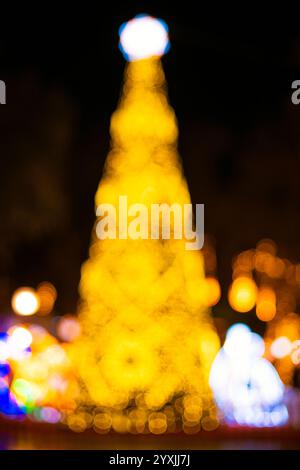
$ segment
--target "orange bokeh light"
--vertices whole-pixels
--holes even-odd
[[[228,297],[229,302],[232,308],[237,311],[243,313],[250,311],[255,306],[257,295],[257,288],[255,282],[251,278],[247,277],[239,277],[233,281],[229,290]]]

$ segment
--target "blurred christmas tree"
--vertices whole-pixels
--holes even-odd
[[[215,408],[208,383],[210,367],[219,347],[218,337],[213,327],[203,293],[204,272],[202,254],[198,251],[187,251],[183,239],[98,239],[95,229],[89,259],[82,267],[80,317],[83,335],[73,348],[74,359],[85,389],[81,397],[81,405],[97,406],[98,427],[106,429],[112,425],[115,430],[141,432],[148,428],[153,434],[178,429],[179,421],[187,432],[195,432],[201,427],[212,430],[217,424]],[[138,56],[127,64],[122,98],[111,120],[112,148],[107,160],[104,174],[96,194],[96,204],[109,203],[115,207],[119,218],[125,215],[118,212],[119,196],[127,195],[128,205],[142,203],[149,208],[153,203],[190,204],[190,198],[176,149],[177,133],[176,118],[167,101],[164,75],[159,57],[164,52],[150,51],[143,56]],[[136,37],[135,48],[144,47],[142,38]],[[144,23],[143,30],[147,34],[148,24]],[[132,21],[143,21],[142,17]]]

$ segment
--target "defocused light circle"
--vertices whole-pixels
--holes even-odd
[[[37,288],[37,293],[40,303],[38,315],[48,315],[53,309],[55,302],[57,298],[57,293],[56,289],[52,283],[48,282],[42,282]]]
[[[272,320],[276,314],[276,297],[275,292],[271,289],[267,287],[262,287],[264,288],[259,289],[257,296],[256,310],[256,314],[259,319],[266,322]]]
[[[119,30],[120,40],[120,48],[126,59],[131,61],[148,58],[154,56],[160,56],[167,52],[169,47],[168,28],[164,21],[145,15],[139,15],[121,26]]]
[[[77,318],[73,316],[69,315],[62,318],[59,322],[57,328],[58,337],[64,341],[71,342],[78,338],[79,337],[81,332],[81,328]]]
[[[208,277],[203,280],[203,281],[201,285],[201,292],[204,304],[210,307],[215,305],[219,302],[221,294],[221,289],[218,280],[212,277]]]
[[[15,291],[12,298],[12,307],[15,313],[24,316],[29,316],[34,314],[38,311],[40,302],[38,297],[34,290],[30,288],[20,288]]]
[[[295,340],[292,344],[292,346],[291,359],[294,365],[299,365],[300,363],[300,340]]]
[[[288,338],[283,336],[274,340],[271,346],[270,350],[273,357],[280,359],[285,357],[291,353],[292,348],[292,344]]]
[[[251,332],[251,355],[253,358],[255,357],[259,358],[258,357],[264,356],[263,355],[265,351],[265,344],[263,339],[259,334]]]
[[[26,349],[31,345],[32,341],[32,336],[29,330],[23,327],[14,327],[9,334],[10,335],[8,341],[9,347],[14,350],[21,351]]]
[[[257,288],[255,282],[251,278],[245,277],[240,277],[234,280],[229,290],[228,299],[230,304],[233,309],[239,312],[244,313],[249,311],[255,306],[257,294]]]
[[[226,336],[226,340],[224,344],[224,350],[228,356],[233,357],[248,353],[251,349],[251,344],[252,334],[250,328],[246,325],[242,323],[238,323],[231,326],[228,330]]]
[[[43,407],[41,411],[41,417],[43,421],[54,424],[60,421],[61,417],[61,413],[57,410],[51,407]]]

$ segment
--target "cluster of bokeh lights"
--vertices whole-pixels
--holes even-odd
[[[179,240],[150,243],[146,241],[111,240],[99,241],[94,236],[89,259],[83,266],[80,288],[81,298],[79,319],[73,315],[56,316],[55,330],[50,333],[46,328],[29,321],[31,316],[46,317],[54,312],[57,292],[51,282],[43,282],[37,288],[21,287],[12,295],[12,309],[25,323],[15,322],[0,333],[0,414],[11,418],[64,424],[77,433],[92,427],[100,435],[110,431],[159,434],[181,431],[192,434],[202,430],[214,430],[221,421],[231,425],[266,427],[282,426],[288,422],[288,411],[285,402],[285,387],[291,385],[294,370],[300,366],[300,320],[296,312],[296,291],[300,283],[300,267],[276,255],[276,245],[270,240],[262,240],[255,249],[242,252],[233,261],[233,277],[228,292],[228,303],[236,313],[247,314],[253,311],[266,328],[264,340],[243,323],[229,327],[223,347],[219,350],[219,339],[210,316],[210,308],[218,303],[221,297],[221,288],[215,273],[215,255],[211,252],[207,254],[209,275],[205,276],[202,253],[187,253]],[[188,188],[184,179],[176,147],[178,132],[175,115],[168,103],[164,75],[159,58],[170,48],[167,25],[162,21],[146,15],[139,15],[120,27],[120,49],[129,62],[126,69],[123,96],[111,122],[112,150],[108,157],[105,174],[96,193],[96,205],[103,200],[114,204],[118,196],[126,191],[130,200],[148,205],[158,201],[189,203],[190,199]]]

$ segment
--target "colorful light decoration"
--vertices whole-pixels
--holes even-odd
[[[36,325],[31,325],[27,327],[16,325],[8,330],[7,334],[1,334],[0,377],[1,381],[0,402],[0,412],[6,416],[19,419],[28,415],[34,420],[55,423],[64,419],[64,412],[74,408],[78,386],[76,380],[76,373],[72,368],[68,358],[66,348],[61,344],[43,328]]]
[[[18,404],[16,399],[10,389],[9,384],[6,378],[0,378],[0,413],[5,416],[9,418],[13,418],[18,419],[25,416],[26,411],[23,406]]]
[[[294,376],[299,364],[300,316],[296,312],[300,281],[300,264],[295,264],[284,258],[280,258],[277,253],[277,247],[274,241],[269,239],[262,239],[254,249],[244,251],[237,255],[233,261],[233,279],[237,280],[244,277],[254,279],[257,286],[256,305],[256,314],[258,319],[267,324],[265,336],[266,356],[275,366],[284,384],[292,386]],[[236,307],[231,303],[232,308]]]
[[[226,339],[213,364],[210,375],[210,384],[213,390],[218,405],[224,415],[226,423],[260,427],[271,427],[285,425],[289,419],[287,409],[283,402],[284,392],[284,386],[275,369],[267,360],[262,357],[264,352],[264,341],[258,334],[252,333],[249,327],[240,323],[232,326],[227,332]]]
[[[228,424],[267,427],[286,425],[289,414],[283,402],[284,386],[280,378],[290,384],[292,370],[300,365],[300,317],[294,313],[293,287],[300,284],[300,267],[276,256],[276,244],[270,240],[262,240],[255,249],[240,253],[233,262],[233,281],[228,294],[229,303],[234,310],[245,314],[255,307],[258,320],[269,322],[266,343],[268,350],[266,355],[263,339],[243,324],[235,324],[228,330],[225,343],[217,355],[218,339],[209,317],[208,308],[220,301],[221,287],[215,276],[215,257],[209,252],[209,276],[204,277],[202,256],[184,252],[178,241],[151,249],[150,243],[140,244],[102,242],[102,247],[95,238],[89,259],[83,267],[81,285],[82,302],[80,320],[68,314],[57,323],[57,335],[62,343],[38,325],[16,325],[0,335],[0,413],[11,418],[21,419],[28,415],[32,419],[54,424],[61,421],[77,433],[91,427],[100,434],[111,431],[160,434],[181,429],[188,433],[215,429],[219,422],[209,384],[213,390],[216,401]],[[177,128],[174,113],[167,103],[164,75],[159,59],[169,49],[168,28],[163,21],[144,15],[140,15],[120,27],[120,48],[128,61],[123,97],[111,123],[113,148],[107,163],[109,171],[101,182],[96,195],[96,204],[103,200],[115,202],[115,196],[128,189],[130,198],[148,204],[166,197],[168,201],[179,197],[181,204],[189,201],[189,193],[181,174],[176,148]],[[52,283],[44,282],[36,290],[26,287],[18,289],[12,297],[12,308],[20,316],[46,315],[52,312],[58,293]],[[166,259],[171,256],[174,267],[166,270],[162,280],[157,274],[163,272]],[[284,278],[288,287],[280,290],[276,283]],[[86,383],[84,389],[79,387],[78,377]],[[159,173],[156,164],[165,170],[165,176]],[[270,363],[265,357],[274,363],[281,377]],[[183,331],[188,338],[183,340]],[[196,358],[197,365],[191,363]]]
[[[78,398],[78,392],[76,374],[71,371],[66,349],[42,327],[35,325],[26,326],[16,325],[9,329],[7,333],[0,333],[0,412],[7,417],[20,420],[27,415],[32,419],[49,423],[63,422],[76,432],[83,431],[91,426],[100,434],[109,432],[112,428],[118,432],[144,432],[146,428],[156,435],[171,430],[176,431],[176,411],[183,413],[183,427],[186,433],[195,432],[200,429],[199,420],[203,429],[213,429],[215,425],[203,417],[202,399],[192,396],[176,400],[173,406],[165,406],[163,412],[158,411],[150,412],[143,407],[145,402],[141,395],[137,399],[140,408],[130,411],[128,415],[107,410],[91,412],[83,411],[77,412],[75,402]],[[264,353],[264,345],[261,338],[244,325],[238,324],[228,330],[226,340],[214,363],[211,371],[210,380],[218,405],[224,415],[227,423],[261,427],[279,426],[287,422],[287,411],[282,403],[283,387],[273,367],[262,357]],[[273,341],[270,347],[270,355],[276,360],[289,360],[295,365],[299,365],[300,349],[300,340],[291,341],[287,336],[282,336]],[[71,334],[78,323],[76,318],[68,315],[62,318],[61,322],[71,321]],[[291,323],[286,321],[282,331],[289,332]],[[208,333],[203,347],[207,348],[210,344]],[[297,427],[297,417],[293,415],[291,423]],[[68,335],[67,341],[74,341],[76,334],[72,340]]]

